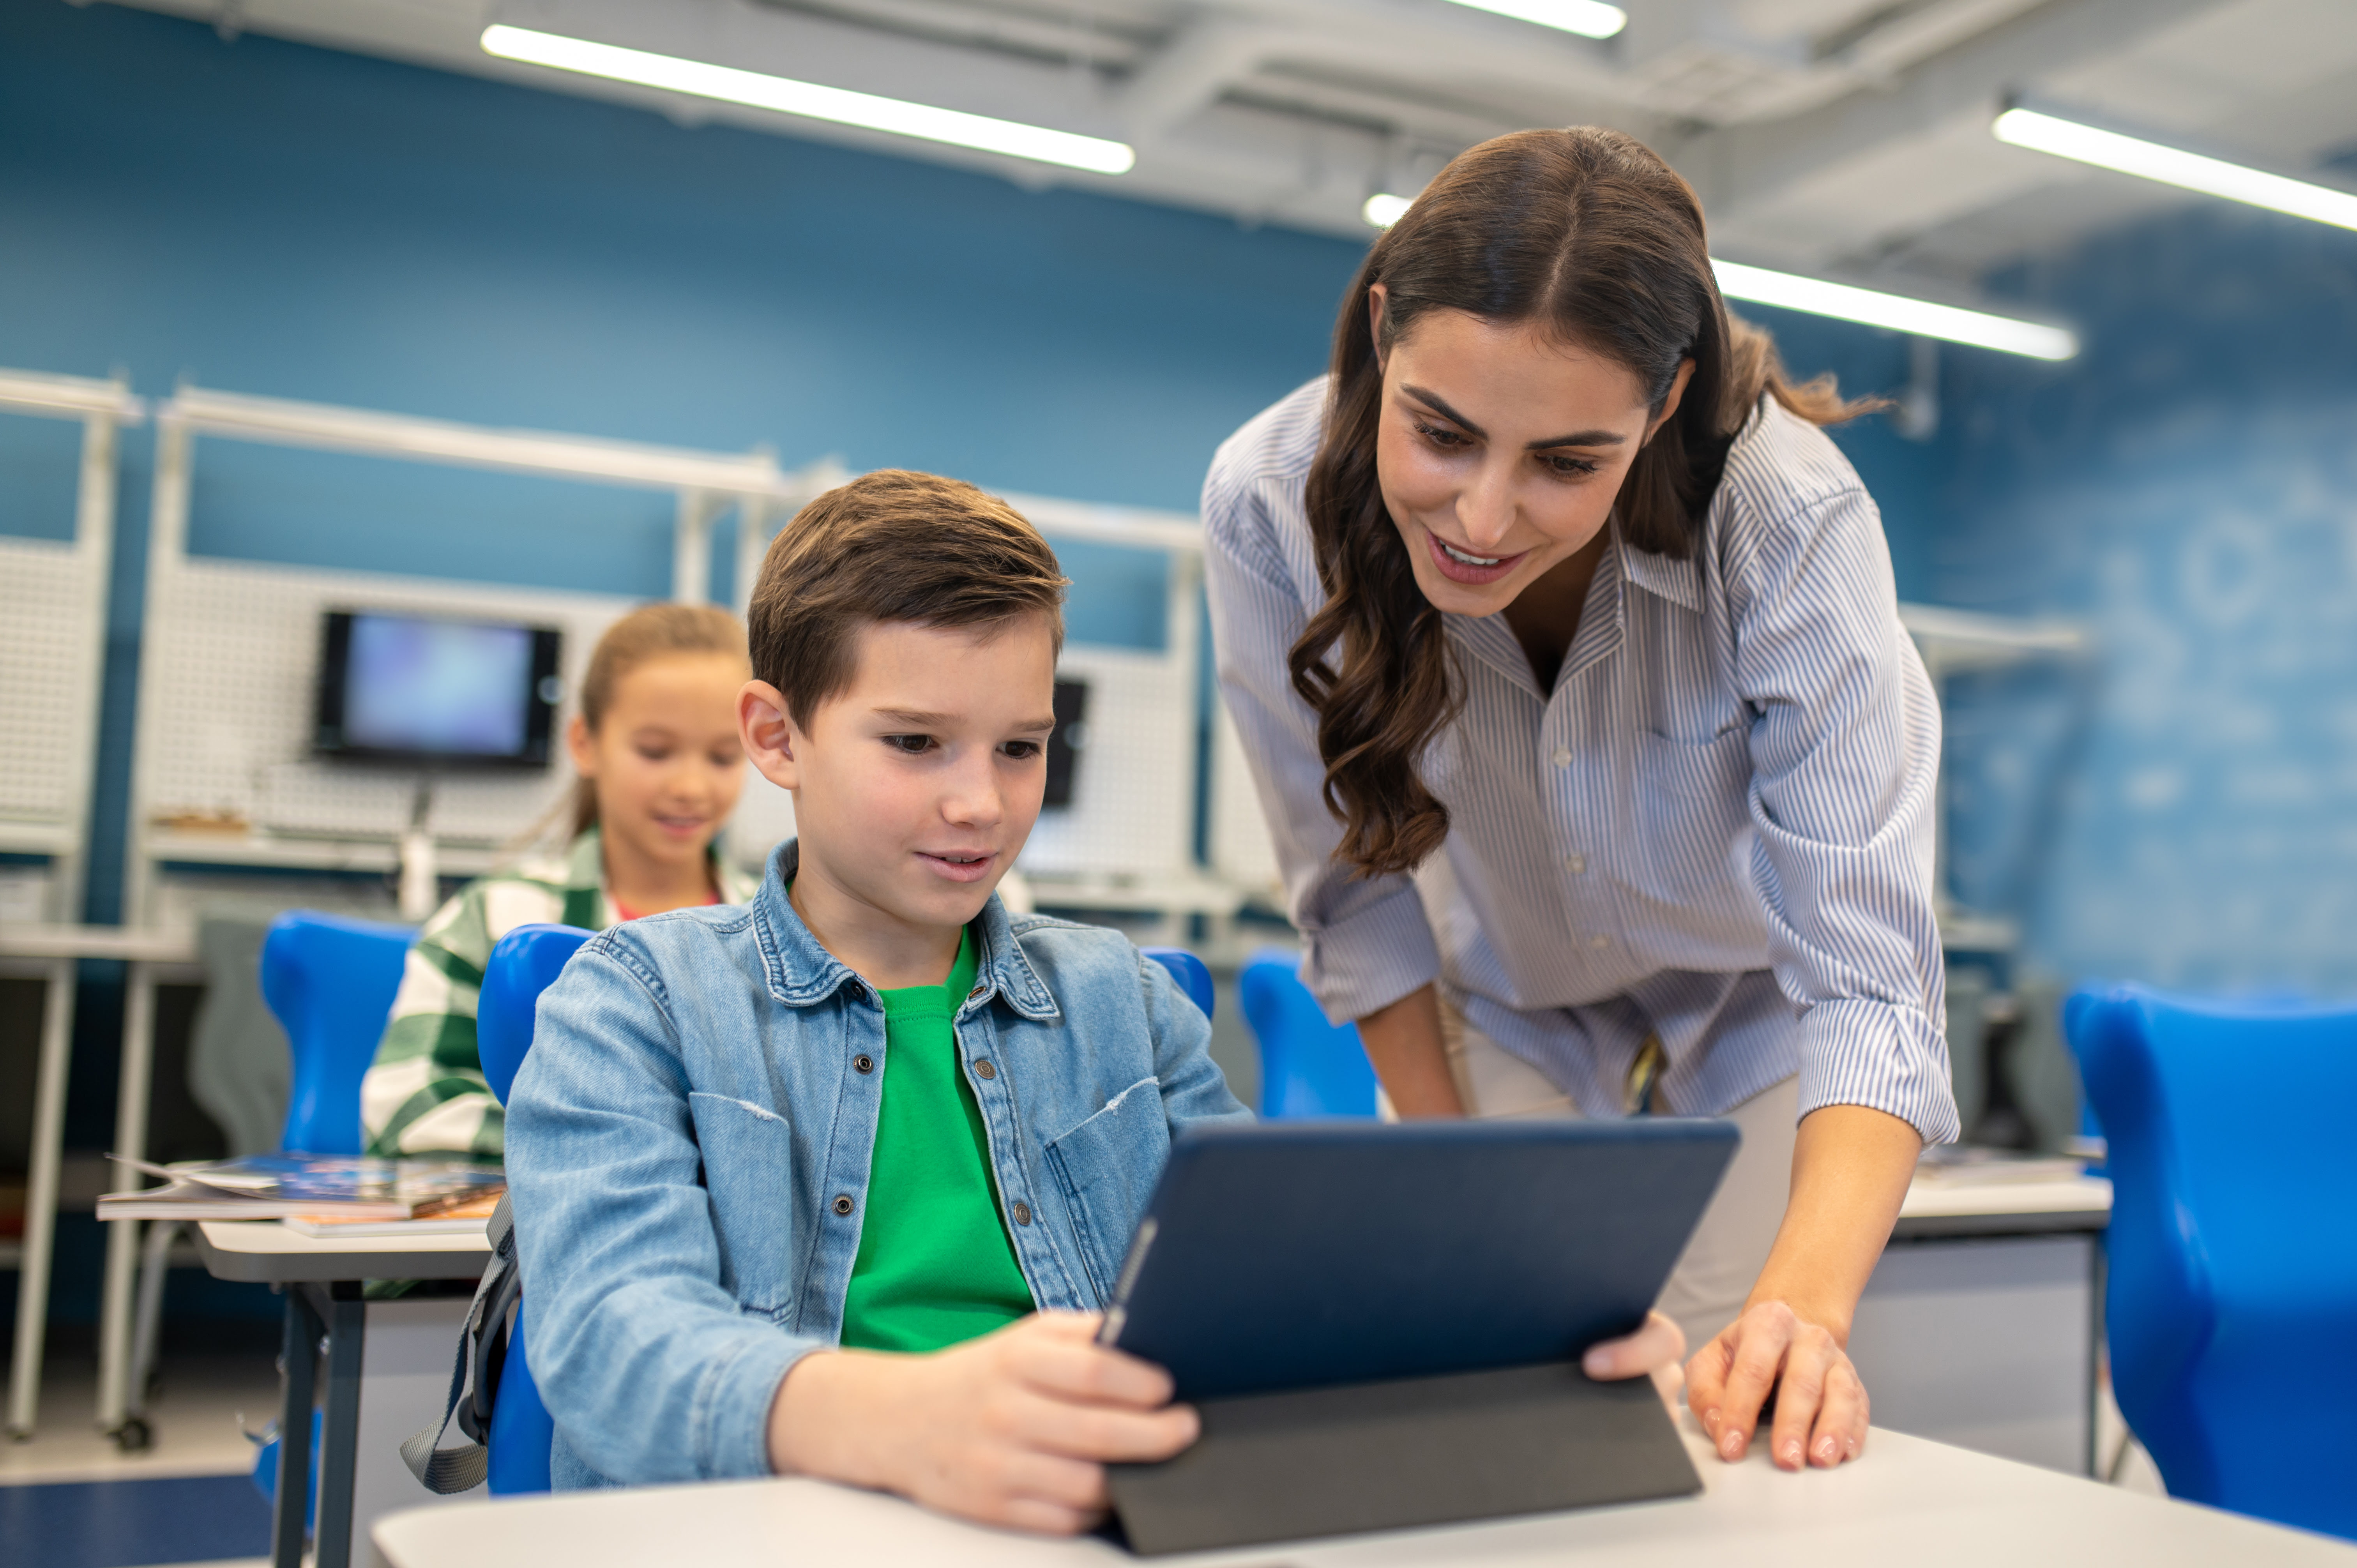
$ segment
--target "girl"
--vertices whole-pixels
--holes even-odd
[[[1330,373],[1258,416],[1221,448],[1204,490],[1209,586],[1221,677],[1265,801],[1308,954],[1304,974],[1331,1016],[1357,1020],[1368,1054],[1401,1114],[1713,1115],[1738,1122],[1744,1145],[1662,1297],[1694,1345],[1687,1399],[1724,1458],[1742,1456],[1773,1391],[1772,1457],[1782,1467],[1843,1463],[1864,1444],[1867,1395],[1842,1347],[1924,1144],[1954,1136],[1930,865],[1939,712],[1900,621],[1880,519],[1847,461],[1818,427],[1853,414],[1827,384],[1788,382],[1764,334],[1729,317],[1717,288],[1695,193],[1649,149],[1617,132],[1582,128],[1512,134],[1461,154],[1372,249],[1339,317]]]
[[[606,630],[592,655],[566,741],[579,778],[572,804],[573,837],[565,854],[530,860],[476,881],[442,907],[422,929],[362,1090],[362,1116],[371,1153],[386,1155],[449,1151],[498,1158],[503,1150],[503,1115],[483,1076],[476,1039],[477,998],[490,950],[510,929],[533,922],[557,922],[594,929],[672,908],[745,900],[758,884],[729,868],[710,847],[737,802],[745,769],[735,714],[737,693],[749,674],[743,630],[732,616],[716,607],[658,603],[632,611]]]

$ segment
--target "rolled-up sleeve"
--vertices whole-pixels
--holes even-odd
[[[1801,1012],[1801,1113],[1835,1103],[1868,1106],[1906,1120],[1929,1142],[1948,1142],[1959,1132],[1943,1030],[1944,969],[1932,896],[1934,814],[1941,733],[1938,704],[1919,656],[1897,618],[1889,560],[1876,507],[1854,486],[1781,515],[1738,508],[1725,539],[1724,561],[1736,690],[1750,709],[1752,874],[1764,908],[1771,961],[1780,986]]]
[[[529,1339],[536,1382],[565,1442],[592,1469],[624,1485],[767,1476],[768,1416],[779,1384],[796,1361],[821,1345],[746,1315],[721,1283],[721,1257],[689,1109],[688,1091],[668,1016],[641,978],[595,943],[576,955],[539,1002],[534,1047],[518,1075],[509,1107],[507,1164],[530,1316]]]
[[[1342,829],[1324,802],[1325,768],[1318,746],[1316,715],[1291,685],[1288,659],[1311,613],[1275,545],[1272,507],[1301,505],[1296,487],[1252,471],[1251,448],[1239,439],[1222,450],[1205,485],[1206,578],[1222,692],[1237,731],[1286,883],[1289,916],[1306,940],[1304,980],[1329,1018],[1339,1023],[1363,1017],[1435,980],[1441,971],[1438,950],[1415,887],[1405,875],[1358,879],[1332,858]]]

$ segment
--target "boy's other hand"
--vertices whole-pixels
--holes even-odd
[[[1677,1324],[1659,1311],[1652,1311],[1638,1331],[1622,1338],[1600,1342],[1591,1347],[1583,1357],[1583,1370],[1596,1380],[1619,1380],[1650,1373],[1663,1399],[1674,1417],[1678,1396],[1684,1385],[1684,1338]]]
[[[1096,1344],[1097,1314],[1039,1313],[981,1338],[927,1356],[836,1350],[808,1355],[788,1373],[771,1410],[769,1441],[773,1469],[897,1491],[929,1508],[987,1523],[1057,1534],[1073,1534],[1101,1520],[1106,1509],[1104,1463],[1167,1459],[1196,1440],[1200,1421],[1191,1407],[1170,1404],[1172,1382],[1157,1367]]]

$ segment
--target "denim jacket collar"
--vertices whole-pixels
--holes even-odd
[[[799,840],[787,840],[772,853],[767,874],[752,903],[755,929],[770,992],[782,1004],[805,1007],[831,995],[847,984],[872,995],[872,987],[819,943],[791,905],[785,887],[799,865]],[[982,944],[975,990],[959,1007],[1000,995],[1017,1015],[1037,1021],[1054,1021],[1060,1014],[1053,996],[1016,941],[1010,919],[996,892],[992,893],[980,917]]]

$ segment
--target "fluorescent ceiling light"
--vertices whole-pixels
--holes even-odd
[[[2002,141],[2163,183],[2345,228],[2357,229],[2357,195],[2285,177],[2018,107],[2000,113],[1994,124],[1994,134]]]
[[[2060,328],[1713,259],[1721,293],[1729,297],[1851,320],[1913,334],[2052,360],[2071,360],[2079,352],[2075,335]]]
[[[1361,207],[1362,218],[1370,226],[1378,229],[1388,229],[1405,214],[1413,203],[1413,198],[1389,193],[1378,193],[1370,196]]]
[[[487,27],[480,39],[484,51],[501,58],[835,123],[1111,175],[1125,174],[1135,163],[1134,150],[1125,143],[503,25]]]
[[[1455,0],[1459,5],[1598,39],[1613,37],[1626,26],[1627,15],[1620,7],[1596,0]]]

